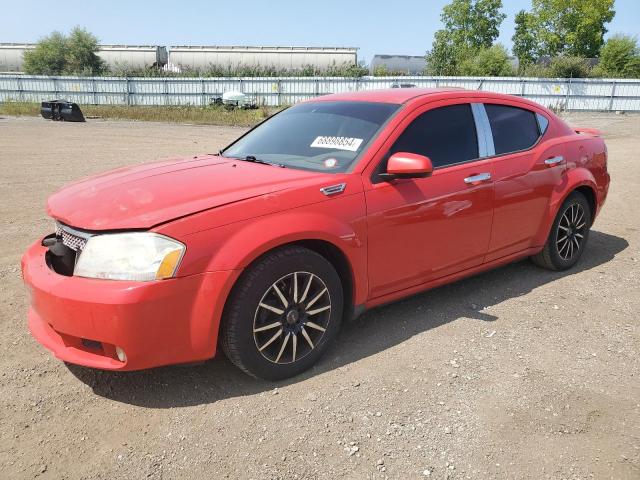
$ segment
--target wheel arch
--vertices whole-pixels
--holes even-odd
[[[591,222],[593,225],[597,207],[597,186],[592,174],[586,169],[567,170],[562,183],[555,189],[548,205],[547,214],[534,241],[534,245],[542,247],[545,243],[549,235],[551,227],[560,208],[564,202],[572,193],[577,191],[583,194],[586,198],[591,210]]]
[[[274,251],[291,246],[297,246],[305,248],[318,254],[330,263],[335,269],[341,280],[344,299],[344,318],[348,318],[353,315],[355,304],[356,275],[353,266],[346,253],[334,243],[326,239],[310,237],[287,241],[273,245],[268,249],[257,252],[244,262],[241,273],[234,281],[225,300],[225,309],[235,289],[245,272],[253,265],[259,261],[264,257]]]
[[[596,198],[596,189],[595,184],[591,184],[588,180],[575,185],[555,203],[551,222],[553,223],[561,205],[565,202],[567,198],[575,192],[578,192],[585,196],[590,208],[591,218],[591,224],[593,224],[597,207]]]
[[[596,210],[597,210],[596,193],[595,189],[591,186],[587,184],[583,184],[570,192],[569,195],[575,191],[579,192],[584,195],[588,203],[590,208],[591,218],[591,226],[595,220]]]
[[[342,284],[344,304],[343,309],[345,320],[353,316],[355,308],[355,276],[353,268],[346,254],[338,247],[329,241],[316,239],[306,239],[290,243],[289,245],[298,245],[313,251],[324,257],[336,270],[341,280]]]

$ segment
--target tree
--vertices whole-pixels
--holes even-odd
[[[619,78],[640,78],[640,49],[636,38],[626,35],[614,35],[606,41],[600,52],[600,61],[596,72],[604,76]]]
[[[524,69],[535,62],[536,57],[537,41],[533,31],[533,15],[522,10],[515,15],[515,32],[512,38],[513,44],[512,52],[518,58],[520,71]]]
[[[65,73],[79,75],[95,75],[103,73],[105,69],[104,61],[96,54],[99,48],[97,38],[86,30],[76,26],[71,32],[66,42],[67,46]]]
[[[465,59],[472,56],[481,49],[490,47],[498,36],[500,25],[506,16],[501,12],[502,0],[452,0],[452,2],[444,7],[441,16],[443,28],[436,32],[432,48],[426,55],[428,71],[433,74],[446,75],[453,75],[457,73],[458,67]]]
[[[506,15],[501,12],[502,0],[454,0],[444,7],[441,18],[445,29],[451,36],[453,43],[466,49],[470,50],[490,47],[499,35],[499,28]]]
[[[29,74],[59,75],[63,73],[65,66],[65,61],[66,39],[60,32],[55,31],[48,36],[41,39],[33,50],[28,50],[23,54],[24,60],[24,71]]]
[[[615,15],[614,6],[614,0],[532,0],[532,12],[520,12],[516,18],[516,32],[513,38],[514,44],[514,53],[520,58],[521,54],[527,61],[530,57],[566,55],[576,57],[597,57],[604,40],[604,35],[607,31],[605,25],[611,21]]]
[[[75,27],[68,37],[59,32],[54,32],[48,36],[41,39],[34,49],[24,53],[24,69],[27,74],[59,75],[63,74],[74,75],[95,75],[103,73],[105,69],[104,61],[96,55],[98,48],[98,40],[91,33],[79,27]]]
[[[432,75],[451,76],[458,74],[458,63],[468,55],[462,47],[458,46],[453,43],[449,34],[444,30],[440,30],[435,33],[435,37],[431,51],[427,52],[426,57],[426,72]]]
[[[477,54],[462,61],[459,68],[459,74],[466,76],[509,76],[513,74],[513,68],[510,62],[508,53],[506,48],[499,43],[488,48],[483,48],[478,51]]]

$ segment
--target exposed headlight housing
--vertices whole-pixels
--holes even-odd
[[[159,280],[173,277],[187,248],[181,243],[165,236],[149,232],[122,233],[106,234],[91,236],[82,250],[74,270],[75,276],[116,280],[145,281]]]

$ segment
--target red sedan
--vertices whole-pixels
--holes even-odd
[[[596,131],[571,128],[546,108],[518,97],[457,89],[392,89],[325,96],[293,106],[263,122],[217,154],[120,169],[67,185],[48,199],[48,214],[55,220],[56,231],[33,244],[21,259],[24,279],[30,293],[29,326],[34,337],[63,361],[102,369],[133,370],[212,358],[219,344],[233,363],[251,375],[278,380],[300,373],[318,361],[346,318],[356,316],[366,309],[526,257],[545,268],[562,271],[573,266],[585,250],[591,226],[606,198],[609,183],[606,146]]]

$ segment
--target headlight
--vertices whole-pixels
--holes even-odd
[[[104,234],[90,237],[80,255],[74,270],[74,275],[85,277],[117,280],[148,281],[169,278],[175,274],[186,247],[180,242],[158,234],[145,232],[132,232],[130,233]]]

